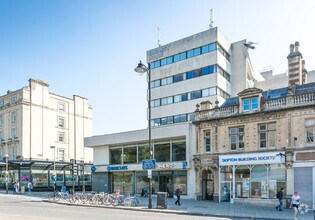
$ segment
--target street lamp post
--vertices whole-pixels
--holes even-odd
[[[6,178],[6,194],[8,194],[8,154],[5,155],[6,163],[6,176],[5,174]]]
[[[148,125],[149,147],[150,153],[149,151],[150,157],[150,159],[153,159],[153,154],[151,142],[151,84],[150,86],[151,80],[151,71],[150,64],[148,64],[148,67],[146,66],[140,61],[138,65],[134,70],[138,73],[142,75],[142,74],[147,73],[148,81],[148,121]],[[149,180],[149,201],[148,208],[151,209],[152,207],[152,178],[150,175]]]
[[[54,185],[56,181],[56,175],[55,162],[55,146],[50,146],[51,150],[52,148],[54,152],[53,156],[54,154],[53,158],[54,156],[54,165],[53,163],[54,167]]]

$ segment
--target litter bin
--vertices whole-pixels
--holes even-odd
[[[160,209],[166,209],[167,207],[167,192],[157,192],[157,208]]]
[[[25,193],[25,186],[21,186],[21,193]]]

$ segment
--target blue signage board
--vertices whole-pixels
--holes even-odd
[[[107,166],[107,170],[108,172],[113,171],[117,171],[128,170],[128,166]]]
[[[95,172],[96,171],[96,167],[94,166],[92,166],[91,169],[92,172]]]
[[[152,159],[148,160],[142,160],[142,166],[143,170],[149,170],[156,169],[156,161],[155,159]]]

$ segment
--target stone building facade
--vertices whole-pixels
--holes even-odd
[[[197,152],[193,157],[194,165],[196,172],[196,197],[202,199],[210,198],[219,201],[265,203],[271,204],[276,202],[275,195],[282,186],[285,190],[285,196],[290,197],[294,191],[298,191],[306,203],[310,205],[314,202],[314,189],[315,183],[314,179],[315,145],[314,139],[315,129],[315,83],[301,85],[294,85],[289,87],[273,90],[265,91],[255,88],[249,88],[239,93],[238,97],[230,98],[219,108],[218,103],[212,108],[210,102],[204,102],[197,106],[196,113],[196,119],[194,123],[197,127]],[[300,177],[306,177],[310,185],[305,188]]]

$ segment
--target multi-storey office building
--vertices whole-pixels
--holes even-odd
[[[218,28],[212,28],[205,31],[154,49],[147,52],[147,61],[151,69],[151,79],[150,86],[152,94],[151,100],[152,112],[152,136],[154,151],[153,156],[158,164],[157,170],[153,172],[153,184],[154,192],[161,191],[173,192],[178,182],[183,187],[185,196],[195,199],[195,169],[190,166],[195,150],[196,137],[191,122],[194,118],[195,104],[208,100],[212,102],[218,101],[222,103],[229,97],[252,85],[255,78],[247,52],[246,40],[241,41],[231,44]],[[85,139],[85,146],[94,148],[94,165],[96,169],[92,176],[92,189],[98,191],[108,191],[112,192],[116,190],[125,191],[131,193],[137,193],[144,187],[148,188],[148,179],[141,166],[143,150],[148,153],[148,129],[128,132],[90,137]],[[123,179],[124,186],[119,181]]]
[[[241,41],[231,44],[228,40],[218,28],[213,28],[205,31],[148,51],[147,54],[147,61],[151,68],[151,84],[152,96],[151,100],[152,114],[152,126],[158,126],[184,122],[193,120],[194,114],[194,107],[196,104],[196,100],[201,101],[209,100],[213,103],[217,100],[221,103],[227,98],[253,85],[256,80],[247,52],[246,40]]]
[[[22,186],[27,184],[28,180],[32,180],[34,188],[46,188],[52,185],[55,177],[58,185],[72,185],[72,176],[70,176],[69,163],[70,159],[82,160],[88,163],[92,163],[92,150],[84,147],[84,137],[92,135],[92,109],[87,99],[75,95],[72,99],[50,93],[48,89],[49,85],[40,80],[29,79],[29,85],[18,90],[14,91],[8,91],[7,94],[0,97],[0,156],[1,160],[0,165],[1,172],[0,181],[1,187],[5,187],[6,181],[5,175],[6,171],[6,155],[8,158],[9,184],[10,188],[14,181],[20,181]],[[86,179],[88,185],[90,180]],[[54,172],[55,167],[56,175]]]
[[[315,101],[315,83],[301,85],[294,85],[280,89],[264,91],[256,88],[249,88],[239,93],[237,97],[230,98],[220,107],[211,108],[204,103],[196,109],[196,119],[194,123],[198,128],[198,140],[197,153],[193,156],[194,166],[197,171],[196,192],[197,196],[204,196],[213,197],[217,201],[253,202],[264,203],[276,203],[276,194],[282,186],[285,190],[285,197],[290,198],[294,191],[298,191],[306,204],[312,207],[315,196],[315,174],[314,158],[315,113],[314,107]]]

